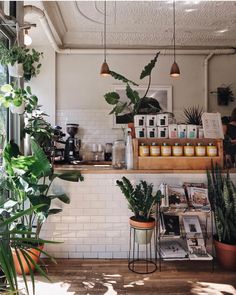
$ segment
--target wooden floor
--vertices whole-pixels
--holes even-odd
[[[209,294],[215,295],[222,294],[236,294],[236,273],[223,271],[217,265],[212,273],[211,262],[206,261],[200,262],[164,262],[162,266],[162,271],[157,270],[155,273],[147,275],[135,274],[128,269],[126,260],[103,260],[61,259],[57,259],[57,265],[49,264],[47,267],[49,275],[53,283],[65,288],[63,292],[56,291],[51,295],[65,294],[76,295],[91,294],[98,295],[102,294],[111,295],[119,294],[121,295],[125,294],[136,295],[140,294],[147,295],[156,294],[160,295],[165,294],[181,295],[194,294],[200,294],[198,295]],[[45,295],[51,294],[52,292],[48,290]],[[38,280],[40,281],[39,275]]]

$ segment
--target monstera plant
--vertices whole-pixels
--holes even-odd
[[[114,79],[119,80],[126,84],[126,94],[128,101],[125,102],[121,100],[120,96],[118,92],[109,92],[104,95],[105,99],[107,103],[113,106],[113,108],[109,114],[114,114],[120,118],[120,122],[125,123],[133,122],[134,116],[137,114],[152,114],[158,113],[161,109],[159,102],[155,99],[147,96],[150,88],[151,82],[151,77],[152,71],[156,65],[157,59],[160,53],[161,52],[157,52],[155,56],[144,68],[140,75],[141,80],[148,76],[148,85],[146,90],[143,96],[141,96],[136,89],[132,89],[131,85],[134,86],[139,86],[138,84],[117,73],[113,71],[110,71],[110,74]]]

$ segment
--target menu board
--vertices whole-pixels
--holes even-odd
[[[223,139],[224,137],[223,129],[221,120],[221,116],[220,113],[208,113],[204,112],[202,116],[202,121],[204,133],[204,137],[207,138],[211,138],[216,139],[220,138]]]

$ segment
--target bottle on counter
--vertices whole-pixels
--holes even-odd
[[[161,147],[161,156],[171,156],[172,150],[171,146],[170,146],[166,143],[164,142]]]
[[[196,156],[200,156],[201,157],[206,156],[206,147],[200,143],[197,143],[197,146],[195,148],[195,152]]]
[[[124,169],[125,167],[125,152],[126,148],[125,145],[125,141],[123,140],[116,140],[113,145],[112,150],[112,166],[116,169]]]
[[[149,156],[149,146],[147,145],[144,144],[146,143],[141,143],[139,147],[139,156],[141,157],[145,157]]]
[[[194,156],[195,152],[194,145],[193,147],[190,143],[186,143],[186,145],[184,147],[184,156],[190,157]]]
[[[112,161],[112,143],[106,143],[105,148],[105,153],[104,155],[105,161]]]
[[[172,145],[172,155],[177,157],[179,156],[183,156],[183,145],[182,147],[179,143],[175,143],[173,147]]]
[[[212,157],[218,156],[217,155],[217,148],[213,143],[209,143],[207,147],[207,156]]]
[[[161,152],[160,150],[160,146],[158,146],[158,144],[154,142],[153,142],[150,147],[150,156],[155,156],[153,157],[158,156],[160,156]]]
[[[126,147],[125,155],[126,157],[126,168],[129,170],[133,169],[133,148],[131,132],[129,131],[127,132]]]

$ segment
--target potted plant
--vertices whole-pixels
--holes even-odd
[[[32,94],[31,89],[28,85],[25,89],[18,87],[14,87],[14,86],[10,84],[6,84],[1,87],[1,90],[2,94],[0,94],[0,105],[4,106],[6,108],[10,108],[10,109],[13,113],[22,114],[26,111],[28,114],[33,112],[32,111],[38,106],[38,98],[34,95]]]
[[[48,279],[47,274],[42,266],[36,264],[33,258],[27,256],[28,254],[27,250],[29,243],[34,242],[34,251],[44,252],[42,253],[53,262],[56,261],[46,252],[37,247],[43,243],[58,243],[58,242],[39,239],[35,237],[35,232],[28,231],[24,228],[19,227],[23,219],[32,214],[34,210],[36,210],[45,205],[41,204],[27,209],[20,209],[20,205],[16,200],[12,199],[10,194],[7,193],[10,188],[10,181],[3,168],[1,168],[0,183],[0,271],[1,275],[0,280],[0,293],[3,292],[11,292],[18,295],[20,293],[17,280],[16,269],[13,260],[13,248],[16,255],[23,256],[21,260],[28,261],[30,277],[32,284],[32,292],[29,291],[26,274],[22,268],[22,276],[25,288],[27,294],[34,294],[35,288],[33,269],[35,267],[41,275]],[[21,267],[22,263],[18,266]]]
[[[2,43],[0,43],[0,64],[3,65],[8,65],[9,73],[10,76],[17,77],[24,77],[25,81],[30,81],[32,77],[34,77],[38,74],[39,74],[41,66],[40,59],[43,55],[43,53],[39,52],[32,48],[32,49],[27,48],[15,45],[9,48],[8,48]]]
[[[139,244],[145,244],[150,243],[152,235],[153,230],[155,226],[155,219],[152,214],[155,212],[156,206],[161,201],[162,195],[160,189],[153,195],[153,184],[149,184],[145,181],[141,180],[135,187],[131,184],[130,180],[125,177],[122,177],[122,180],[117,180],[116,182],[118,186],[121,190],[125,197],[128,202],[129,209],[135,214],[130,218],[129,222],[132,227],[136,228],[137,237],[136,237]],[[145,234],[147,230],[147,235]]]
[[[202,126],[202,119],[201,119],[203,112],[203,108],[201,108],[198,106],[191,106],[193,107],[184,108],[184,120],[186,124],[201,126]]]
[[[138,91],[132,89],[130,85],[139,86],[138,84],[117,73],[113,71],[110,71],[110,74],[114,79],[119,80],[126,84],[126,95],[128,99],[128,103],[121,100],[120,95],[116,92],[110,92],[105,94],[104,96],[107,103],[113,106],[113,108],[109,114],[114,114],[119,117],[121,123],[128,123],[133,122],[135,114],[151,114],[151,113],[155,114],[160,112],[161,108],[157,100],[153,98],[147,96],[151,83],[151,73],[155,66],[158,57],[160,52],[157,52],[154,58],[144,68],[140,75],[140,79],[147,77],[149,78],[148,86],[143,96],[141,98]]]
[[[214,214],[215,222],[216,235],[214,237],[214,242],[216,251],[216,255],[220,265],[226,269],[232,270],[236,270],[236,189],[230,177],[229,172],[224,176],[220,167],[212,164],[212,168],[211,171],[207,171],[208,187],[208,195],[212,210]]]
[[[30,207],[36,207],[36,208],[28,217],[23,219],[21,224],[18,225],[18,229],[24,230],[35,233],[34,237],[38,240],[40,236],[40,232],[43,224],[50,215],[59,213],[63,209],[52,208],[52,200],[57,199],[66,204],[71,203],[69,198],[65,193],[57,194],[50,193],[50,188],[53,181],[56,177],[69,181],[83,181],[83,178],[79,172],[72,172],[60,174],[55,174],[49,161],[43,151],[34,139],[31,139],[32,156],[23,156],[17,155],[14,147],[10,144],[6,145],[3,154],[4,165],[8,180],[8,188],[11,192],[12,198],[20,204],[23,209],[25,205],[25,201],[28,201]],[[28,246],[28,254],[31,255],[36,245],[31,241]],[[41,253],[43,248],[38,243],[36,248],[42,250],[32,255],[36,259],[36,264],[38,259],[37,255]],[[19,265],[19,257],[14,254],[17,270],[18,268],[21,273],[22,269]],[[24,272],[27,273],[29,266],[26,262],[25,265]],[[27,238],[32,238],[31,235],[26,235]],[[21,260],[22,266],[24,261]],[[44,206],[37,207],[42,204]]]

